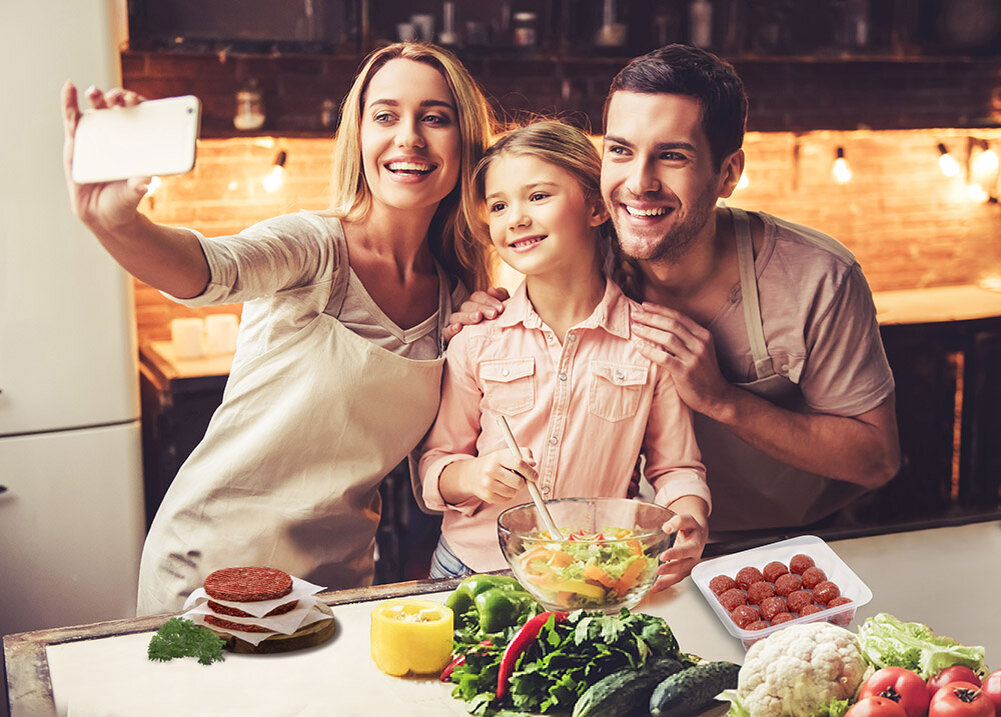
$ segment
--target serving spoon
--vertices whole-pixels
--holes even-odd
[[[533,481],[515,471],[524,480],[543,524],[554,540],[561,540],[563,536],[551,515],[546,504],[539,491],[537,484]],[[522,453],[504,416],[498,414],[496,421],[502,432],[509,448],[517,459],[522,460]]]

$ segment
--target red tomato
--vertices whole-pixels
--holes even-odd
[[[994,703],[997,714],[1001,716],[1001,669],[987,676],[983,682],[982,687],[983,694],[989,698]]]
[[[929,717],[995,717],[994,705],[990,699],[981,691],[979,686],[972,683],[959,681],[950,683],[940,688],[931,699],[929,709]]]
[[[978,687],[982,684],[979,676],[969,667],[958,665],[954,665],[944,669],[927,680],[929,693],[932,698],[936,692],[943,686],[952,682],[968,682]]]
[[[907,717],[907,713],[902,706],[893,700],[877,696],[868,696],[861,699],[850,708],[845,715],[845,717]]]
[[[899,667],[887,667],[876,671],[866,680],[861,689],[860,697],[879,696],[898,702],[905,710],[907,717],[920,717],[927,712],[930,696],[928,688],[924,680],[915,672]]]

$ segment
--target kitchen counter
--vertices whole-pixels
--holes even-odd
[[[1001,291],[992,291],[977,285],[958,285],[906,290],[875,292],[874,299],[877,310],[877,319],[881,325],[912,324],[983,319],[1001,316]]]
[[[441,602],[458,580],[411,582],[321,594],[337,619],[337,633],[328,643],[299,653],[265,656],[227,654],[225,661],[205,667],[190,659],[154,664],[144,654],[152,632],[164,622],[164,615],[5,636],[4,647],[13,717],[58,714],[189,714],[211,704],[224,704],[226,709],[212,714],[271,714],[370,716],[376,714],[397,714],[417,717],[465,714],[462,703],[449,697],[450,686],[431,679],[396,679],[378,672],[369,656],[369,612],[378,599],[419,594]],[[1001,556],[1001,522],[985,522],[831,542],[831,547],[873,591],[873,601],[859,609],[852,629],[867,617],[885,611],[904,619],[923,622],[962,642],[986,646],[988,666],[1001,666],[1001,622],[992,615],[989,597],[1001,593],[1001,572],[984,568]],[[647,600],[638,610],[666,618],[684,649],[707,658],[743,662],[743,645],[727,633],[690,579]]]

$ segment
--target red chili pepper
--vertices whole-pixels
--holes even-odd
[[[506,647],[500,662],[496,694],[497,698],[501,698],[506,694],[508,681],[514,669],[515,664],[520,656],[537,637],[542,628],[552,615],[555,622],[563,622],[567,617],[569,613],[560,611],[553,612],[542,612],[530,618],[514,636]]]
[[[467,655],[475,651],[477,649],[474,647],[464,654],[457,656],[444,668],[439,677],[439,680],[443,682],[447,682],[450,676],[456,667],[465,663]],[[493,644],[490,640],[484,640],[477,644],[480,646],[489,646]]]

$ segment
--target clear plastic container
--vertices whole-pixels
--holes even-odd
[[[692,570],[692,579],[730,634],[741,640],[745,648],[788,625],[824,621],[844,626],[852,621],[858,608],[868,603],[872,598],[872,591],[823,540],[815,536],[800,536],[752,549],[703,561]],[[769,562],[780,561],[788,567],[790,559],[797,554],[809,555],[814,561],[839,588],[842,596],[849,598],[851,602],[765,628],[751,631],[740,628],[731,618],[728,612],[709,587],[709,582],[719,574],[734,577],[739,570],[745,567],[763,568]]]

